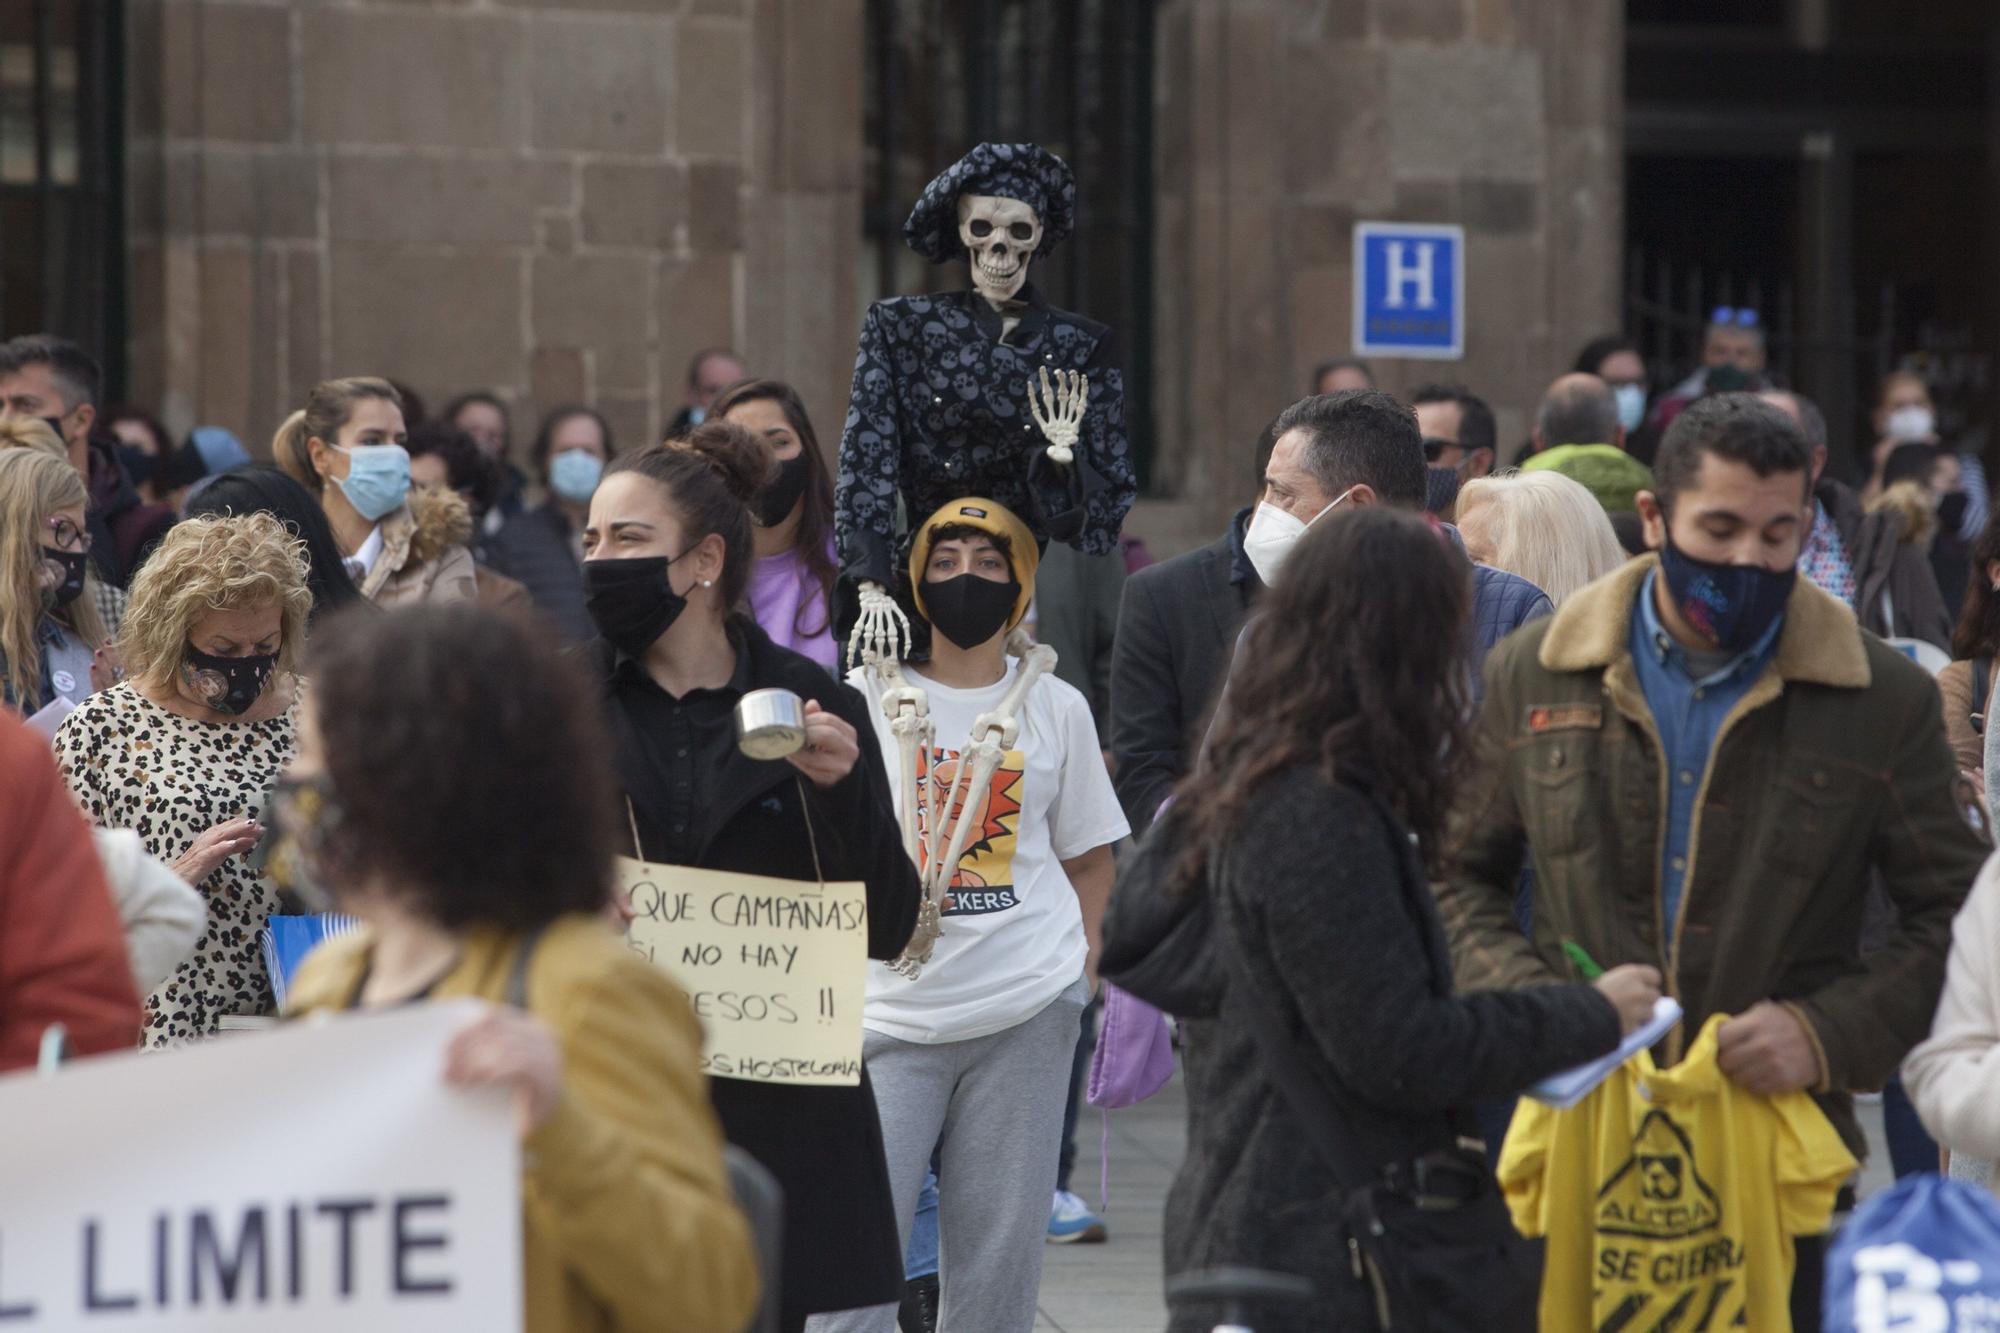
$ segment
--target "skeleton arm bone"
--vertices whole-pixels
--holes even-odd
[[[934,727],[930,718],[926,693],[908,682],[895,658],[875,660],[870,666],[880,682],[880,704],[897,742],[896,802],[905,852],[921,871],[924,853],[919,844],[917,758],[920,747],[928,749],[934,737]]]
[[[922,865],[926,901],[917,931],[905,953],[890,966],[901,975],[914,979],[928,960],[940,927],[927,931],[925,924],[944,896],[983,804],[976,798],[986,790],[1005,753],[1019,738],[1018,714],[1034,681],[1055,668],[1057,653],[1045,645],[1030,645],[1018,629],[1008,640],[1009,651],[1024,657],[1016,678],[995,708],[974,720],[971,744],[962,753],[951,792],[940,812],[934,811],[929,827],[935,831],[943,819],[952,823],[943,858],[935,857],[936,838]],[[977,814],[971,807],[977,802],[981,808]]]
[[[947,815],[956,810],[948,852],[934,871],[940,883],[948,883],[967,840],[972,822],[973,795],[984,791],[1005,752],[1015,744],[1019,733],[1018,713],[1032,684],[1056,665],[1056,651],[1042,644],[1029,649],[1012,685],[993,710],[980,715],[973,724],[972,775],[964,803],[959,801],[960,783],[964,780],[965,764],[961,761],[951,800],[946,806]]]

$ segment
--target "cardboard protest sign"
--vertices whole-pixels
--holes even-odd
[[[852,1085],[859,1084],[866,966],[867,914],[865,888],[860,882],[816,883],[734,874],[618,858],[616,872],[636,914],[630,929],[630,946],[672,975],[688,991],[705,1032],[703,1067],[712,1076],[778,1083]]]
[[[331,1333],[365,1327],[371,1333],[518,1330],[522,1319],[520,1162],[512,1108],[504,1094],[450,1089],[443,1081],[445,1044],[475,1007],[470,1001],[427,1005],[227,1037],[172,1052],[124,1054],[79,1062],[45,1078],[19,1073],[0,1080],[0,1329],[31,1331]]]

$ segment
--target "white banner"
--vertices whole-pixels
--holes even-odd
[[[239,1329],[275,1333],[519,1330],[521,1322],[519,1155],[511,1106],[504,1094],[450,1090],[443,1081],[444,1047],[477,1006],[459,1000],[226,1037],[174,1052],[124,1054],[79,1062],[47,1079],[24,1073],[0,1079],[0,1330],[104,1330],[167,1333]]]

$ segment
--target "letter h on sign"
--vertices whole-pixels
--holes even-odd
[[[1359,355],[1459,360],[1463,356],[1465,304],[1464,293],[1464,229],[1458,226],[1364,222],[1356,224],[1353,235],[1353,321],[1352,350]]]

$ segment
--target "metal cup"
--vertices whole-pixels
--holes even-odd
[[[804,746],[806,733],[803,702],[797,694],[783,688],[765,688],[746,693],[735,708],[738,749],[750,758],[761,760],[777,760],[793,754]]]

